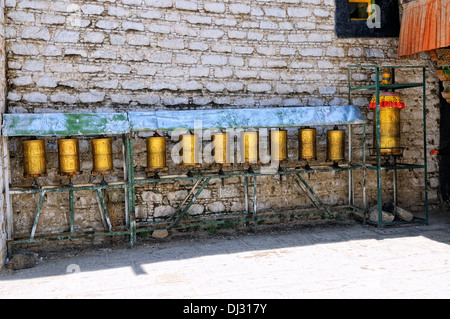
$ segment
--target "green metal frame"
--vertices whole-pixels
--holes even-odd
[[[173,119],[177,119],[180,114],[174,113],[137,112],[109,114],[4,114],[3,139],[6,202],[7,206],[7,241],[9,254],[14,244],[32,243],[47,240],[59,240],[98,236],[128,235],[132,247],[135,243],[137,233],[160,229],[202,226],[232,222],[254,223],[255,231],[259,221],[288,217],[292,218],[317,215],[328,216],[365,210],[354,205],[353,170],[363,170],[365,162],[363,157],[363,164],[355,164],[352,160],[352,125],[363,125],[363,147],[365,151],[366,120],[357,106],[344,106],[285,108],[250,110],[234,109],[186,113],[192,118],[204,118],[205,129],[217,124],[217,113],[225,120],[220,124],[221,128],[255,125],[259,127],[297,127],[307,124],[324,126],[331,125],[348,125],[348,135],[349,148],[348,163],[337,167],[329,165],[306,169],[287,168],[277,171],[250,172],[244,169],[227,171],[223,174],[205,171],[188,177],[182,176],[139,179],[135,179],[133,148],[133,135],[137,132],[156,130],[170,130],[174,127],[165,126],[163,119],[173,123]],[[9,168],[8,139],[12,137],[35,136],[48,136],[53,137],[64,136],[105,135],[103,134],[122,136],[124,163],[124,181],[112,185],[67,186],[32,188],[10,188]],[[194,185],[186,197],[179,205],[173,215],[166,220],[148,223],[137,223],[135,215],[136,203],[136,185],[176,181],[193,181]],[[225,179],[242,176],[244,180],[245,212],[216,215],[211,218],[186,218],[190,208],[199,196],[213,179]],[[257,178],[270,175],[291,176],[314,205],[297,208],[293,211],[267,215],[259,215],[257,207]],[[302,175],[318,173],[348,171],[348,204],[337,206],[325,205]],[[55,192],[68,192],[69,210],[69,230],[60,233],[44,234],[37,235],[36,232],[46,195]],[[97,198],[100,213],[106,230],[91,232],[76,231],[74,225],[74,192],[91,189]],[[39,194],[39,200],[29,238],[15,238],[13,226],[13,214],[11,196],[19,194]],[[125,225],[119,230],[113,231],[103,192],[109,189],[123,189],[125,193]],[[142,119],[144,115],[150,116],[150,123],[156,123],[155,127],[143,127],[140,121],[137,126],[133,119]],[[248,188],[253,187],[252,195]],[[312,111],[316,117],[310,117]],[[191,124],[186,122],[177,124]]]
[[[204,226],[218,224],[222,224],[226,222],[253,222],[256,230],[258,221],[278,219],[284,217],[300,217],[320,215],[321,216],[331,216],[343,213],[347,213],[359,211],[363,211],[363,209],[354,205],[349,193],[349,202],[347,205],[335,206],[330,206],[323,203],[320,198],[314,191],[301,174],[309,174],[325,172],[329,172],[361,170],[364,166],[356,164],[350,164],[350,165],[337,168],[329,166],[325,168],[307,169],[284,169],[283,171],[270,173],[253,172],[251,173],[244,170],[228,171],[220,175],[218,173],[202,174],[195,174],[189,177],[182,176],[176,177],[141,179],[134,180],[135,185],[166,182],[185,181],[195,181],[193,186],[171,217],[163,221],[138,223],[136,232],[147,232],[159,229],[181,228],[199,226]],[[188,213],[189,209],[201,193],[206,187],[212,179],[232,178],[233,177],[243,177],[244,181],[245,211],[241,213],[228,213],[220,215],[215,215],[211,218],[191,218],[184,223],[181,223],[182,218]],[[314,206],[296,208],[297,211],[308,210],[308,212],[266,215],[259,217],[257,207],[257,177],[280,175],[291,176],[298,185],[303,188],[303,192],[308,196]],[[249,207],[250,204],[249,179],[253,179],[253,207],[251,215]]]
[[[154,184],[164,182],[193,181],[194,185],[179,205],[173,215],[166,220],[149,222],[139,222],[136,226],[136,233],[153,231],[157,229],[165,229],[214,225],[229,222],[253,224],[256,231],[259,221],[278,219],[285,217],[293,218],[318,215],[323,216],[334,216],[341,213],[363,212],[365,208],[354,206],[354,195],[353,170],[363,170],[365,161],[363,157],[363,164],[355,164],[352,160],[352,125],[363,125],[363,147],[365,147],[365,118],[361,115],[351,115],[358,120],[351,121],[346,119],[349,115],[344,110],[352,112],[360,112],[358,107],[338,106],[333,107],[310,107],[259,109],[239,109],[183,111],[170,111],[164,112],[156,111],[152,114],[143,112],[129,112],[131,132],[168,131],[181,127],[189,129],[195,129],[194,120],[202,120],[203,129],[215,128],[270,127],[298,127],[306,125],[328,126],[337,125],[347,125],[349,134],[348,138],[349,146],[348,165],[337,167],[329,165],[312,169],[306,169],[284,168],[280,171],[264,172],[260,171],[249,172],[243,168],[239,170],[231,170],[219,175],[218,172],[194,174],[190,176],[178,176],[137,179],[132,178],[133,188],[140,184]],[[182,221],[195,201],[212,179],[225,179],[235,177],[244,177],[244,191],[245,211],[238,213],[228,213],[216,215],[212,217],[191,217]],[[257,206],[257,177],[279,175],[291,176],[297,184],[302,188],[302,192],[311,200],[313,206],[297,207],[295,212],[282,212],[274,214],[259,216]],[[349,196],[347,205],[331,206],[324,204],[314,190],[301,175],[307,174],[346,171],[349,175],[348,192]],[[251,195],[249,191],[249,179],[253,179],[253,192],[252,196],[253,208],[250,214],[250,199]],[[315,112],[317,116],[311,116],[311,111]]]
[[[377,170],[377,194],[378,216],[378,222],[369,221],[364,214],[363,222],[376,225],[380,228],[386,226],[403,224],[422,223],[429,224],[428,191],[427,161],[426,142],[426,67],[422,66],[394,66],[360,65],[350,65],[348,68],[348,95],[350,105],[351,103],[351,93],[360,90],[374,90],[376,99],[376,148],[377,152],[376,161],[376,166],[370,165],[364,165],[364,169]],[[413,88],[416,87],[422,87],[422,98],[423,102],[422,106],[423,118],[423,147],[424,153],[423,164],[417,164],[397,163],[396,161],[391,165],[382,167],[380,151],[380,94],[381,90]],[[412,221],[403,221],[383,222],[382,215],[382,189],[383,185],[381,175],[382,170],[393,170],[394,200],[394,205],[397,206],[397,193],[398,189],[397,182],[397,170],[411,169],[424,169],[425,218],[414,217]],[[373,69],[374,74],[376,79],[372,85],[353,87],[351,85],[351,68],[364,68]],[[412,83],[395,83],[395,71],[398,69],[413,69],[422,70],[422,82]],[[393,72],[392,84],[380,84],[379,78],[380,72],[380,68],[391,68]],[[363,187],[365,188],[365,170],[364,173]],[[366,201],[364,205],[366,208]]]
[[[130,176],[133,172],[132,167],[132,154],[130,145],[128,117],[126,113],[78,114],[4,114],[3,119],[3,138],[5,185],[7,220],[7,237],[8,255],[12,254],[13,245],[18,244],[32,243],[50,240],[60,240],[102,236],[128,235],[132,246],[135,238],[133,230],[134,219],[130,212],[134,195],[132,191]],[[39,188],[11,188],[9,174],[9,161],[8,140],[12,137],[21,137],[25,136],[40,137],[77,136],[97,136],[95,135],[122,136],[124,163],[124,181],[107,185],[65,186],[43,186]],[[69,211],[69,221],[68,230],[49,234],[36,234],[38,224],[46,194],[60,192],[68,193]],[[86,232],[74,230],[74,192],[89,190],[94,191],[99,206],[99,210],[105,227],[105,231]],[[16,238],[14,231],[13,212],[11,196],[20,194],[39,194],[39,200],[29,238]],[[110,218],[105,201],[104,192],[110,189],[123,189],[125,193],[125,225],[117,230],[113,230]]]

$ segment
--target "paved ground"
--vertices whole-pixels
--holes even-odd
[[[211,298],[215,299],[242,298],[420,298],[450,298],[450,213],[431,218],[430,226],[422,225],[380,229],[364,226],[357,222],[328,222],[317,226],[299,225],[285,229],[281,227],[256,233],[239,234],[223,233],[205,236],[189,236],[172,239],[141,241],[133,249],[123,246],[71,253],[61,257],[45,258],[33,268],[16,271],[3,271],[0,275],[0,298],[167,298]]]

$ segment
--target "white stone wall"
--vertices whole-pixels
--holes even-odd
[[[6,0],[6,37],[8,68],[8,112],[99,112],[159,109],[341,105],[348,104],[347,66],[364,64],[411,65],[428,65],[428,55],[424,54],[408,59],[400,59],[396,57],[398,38],[369,38],[338,39],[334,32],[334,0],[229,0],[219,1],[197,0],[100,0],[96,1],[66,0],[52,1]],[[405,146],[405,161],[418,162],[423,156],[421,134],[417,127],[421,120],[421,89],[410,89],[403,94],[408,108],[402,112],[402,140]],[[178,183],[161,189],[138,189],[138,217],[145,220],[166,214],[176,206],[188,185]],[[236,178],[222,188],[220,183],[207,190],[209,195],[196,201],[195,211],[200,214],[242,210],[242,181]],[[294,191],[290,183],[278,185],[278,178],[267,178],[259,197],[264,208],[304,204],[307,200]],[[427,73],[429,151],[438,145],[439,117],[438,80],[430,69]],[[399,201],[410,208],[419,208],[423,200],[423,176],[420,171],[400,176],[401,190]],[[337,204],[344,193],[330,193],[330,187],[345,182],[345,176],[315,175],[317,192],[329,203]],[[430,158],[429,171],[431,180],[430,203],[436,208],[439,202],[437,161]],[[369,121],[367,141],[371,144],[371,127],[372,115],[368,108],[371,92],[358,92],[351,103],[361,105]],[[135,141],[138,169],[142,169],[145,164],[143,135]],[[21,176],[20,156],[13,160],[13,183],[26,184]],[[374,79],[369,73],[360,71],[351,76],[354,84],[363,84]],[[376,200],[375,176],[368,174],[368,204]],[[292,129],[290,136],[290,155],[296,156],[296,133]],[[421,74],[408,73],[397,80],[420,81]],[[361,156],[361,138],[355,144],[355,154]],[[20,153],[20,144],[12,142],[12,152]],[[325,147],[323,128],[320,137],[322,154]],[[49,182],[55,182],[60,178],[49,173]],[[95,202],[88,201],[83,207],[96,207]],[[288,200],[280,199],[280,192],[288,196]],[[59,210],[56,204],[45,209]],[[361,137],[361,130],[357,128],[356,135]],[[81,177],[86,182],[90,177]]]
[[[347,103],[346,89],[347,83],[346,66],[351,63],[398,63],[396,56],[397,39],[337,39],[334,33],[334,0],[228,1],[212,2],[206,1],[156,0],[116,1],[46,1],[8,0],[7,5],[7,25],[9,97],[9,112],[39,112],[62,109],[121,109],[193,105],[208,107],[227,105],[240,107],[284,105],[322,105]],[[415,60],[401,63],[419,63],[424,62]]]

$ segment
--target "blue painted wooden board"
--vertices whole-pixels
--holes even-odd
[[[262,108],[228,109],[200,110],[172,111],[128,112],[132,132],[133,131],[172,130],[179,128],[194,129],[195,121],[201,121],[201,127],[204,129],[217,128],[221,129],[232,128],[285,127],[291,127],[311,125],[331,125],[354,124],[364,124],[366,121],[358,106],[347,105],[345,106],[292,107]]]
[[[324,125],[364,124],[366,121],[358,106],[347,105],[345,106],[292,107],[264,108],[226,109],[202,110],[158,111],[118,113],[85,113],[77,114],[51,113],[37,114],[33,113],[19,114],[3,114],[3,136],[71,136],[113,134],[122,134],[131,132],[164,130],[168,131],[180,128],[192,130],[196,128],[209,129],[216,128],[220,129],[233,128],[257,128],[262,127],[275,128]]]
[[[87,135],[110,134],[122,134],[130,131],[128,118],[126,113],[96,113],[88,114],[84,113],[76,114],[54,113],[37,114],[33,113],[19,114],[3,114],[3,127],[2,131],[4,136],[68,136]]]

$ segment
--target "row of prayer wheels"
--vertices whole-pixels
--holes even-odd
[[[24,177],[39,177],[46,176],[46,163],[45,140],[31,140],[23,141]],[[79,143],[78,139],[58,139],[58,146],[59,168],[58,174],[65,176],[72,176],[81,174],[79,152]],[[93,168],[91,173],[104,175],[113,172],[113,163],[112,142],[111,138],[102,138],[100,139],[94,139],[91,141],[93,157]]]
[[[46,176],[46,162],[45,141],[36,139],[23,142],[24,177],[39,177]],[[79,139],[58,139],[59,174],[70,177],[81,174],[79,151]],[[93,168],[91,173],[105,175],[113,172],[113,163],[112,142],[111,138],[91,139],[93,162]],[[168,169],[166,162],[166,139],[162,136],[147,137],[147,171],[163,171]],[[309,162],[317,159],[316,128],[300,128],[298,132],[299,148],[299,155],[298,159]],[[259,133],[255,131],[241,132],[240,146],[243,151],[242,162],[250,164],[259,163]],[[337,162],[344,160],[344,147],[345,131],[336,127],[332,130],[327,131],[327,161]],[[181,147],[182,166],[200,167],[198,156],[198,135],[192,134],[180,135]],[[288,160],[287,143],[287,130],[278,130],[270,132],[269,137],[270,141],[271,157],[273,161],[284,162]],[[218,133],[213,135],[213,154],[215,163],[223,166],[230,165],[231,161],[227,160],[227,133]]]
[[[153,137],[148,137],[146,141],[147,147],[147,167],[146,171],[163,171],[168,169],[166,163],[166,141],[164,136],[155,136]],[[301,128],[298,130],[299,152],[299,160],[309,162],[317,159],[316,128]],[[248,131],[241,132],[240,147],[242,154],[242,163],[249,164],[254,164],[259,163],[259,131]],[[336,163],[340,161],[344,160],[345,140],[345,131],[335,128],[327,131],[327,161]],[[182,144],[181,155],[181,166],[200,167],[198,156],[198,136],[194,134],[187,134],[179,136]],[[288,160],[287,134],[287,130],[269,131],[270,148],[272,161],[281,163]],[[217,133],[212,136],[214,163],[224,166],[230,165],[231,161],[227,158],[227,133]]]

